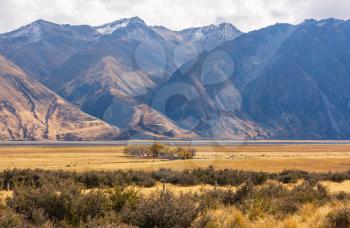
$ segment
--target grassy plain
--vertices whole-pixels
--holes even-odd
[[[87,147],[82,146],[80,147],[36,147],[32,146],[20,147],[0,147],[0,170],[16,168],[21,169],[38,169],[56,170],[60,169],[70,171],[110,170],[129,169],[150,171],[162,168],[170,168],[174,170],[180,170],[198,168],[206,168],[210,165],[218,169],[234,169],[255,171],[278,172],[287,169],[303,170],[313,172],[344,171],[350,170],[350,145],[334,145],[326,144],[322,145],[303,144],[299,145],[248,145],[226,146],[195,146],[198,152],[194,159],[183,161],[178,160],[174,161],[154,159],[145,159],[131,158],[124,155],[122,146],[113,146],[103,147],[99,146]]]
[[[254,171],[277,172],[287,169],[302,170],[312,172],[341,172],[350,170],[350,145],[332,145],[328,144],[320,145],[303,144],[293,145],[265,145],[210,146],[196,146],[197,153],[194,159],[184,161],[180,160],[172,161],[166,160],[133,158],[126,156],[123,152],[124,146],[94,146],[40,147],[36,146],[16,147],[0,147],[0,170],[11,169],[37,169],[75,171],[79,172],[88,171],[131,169],[136,170],[155,171],[161,168],[169,168],[175,170],[179,170],[199,168],[206,168],[211,165],[217,169],[233,169]],[[209,208],[205,215],[210,222],[207,227],[316,227],[323,227],[328,221],[329,214],[343,209],[348,211],[350,198],[345,193],[350,194],[350,180],[339,183],[324,180],[320,184],[324,186],[330,194],[340,194],[344,199],[334,197],[324,203],[311,202],[302,204],[292,213],[288,213],[283,216],[282,210],[276,215],[268,212],[279,205],[289,204],[295,201],[282,201],[289,200],[289,196],[278,200],[278,194],[270,199],[266,196],[261,199],[252,198],[254,204],[247,209],[232,205],[219,204],[215,207]],[[206,184],[187,186],[157,183],[155,186],[147,188],[138,186],[129,186],[128,188],[136,190],[147,197],[156,192],[160,192],[164,188],[179,197],[183,193],[196,194],[196,197],[203,196],[216,188],[224,191],[229,189],[236,193],[238,186],[214,186]],[[261,189],[268,184],[282,184],[283,188],[290,191],[304,184],[305,180],[300,180],[295,183],[283,184],[271,179],[265,184],[254,189]],[[11,191],[0,191],[0,206],[8,198],[16,199],[16,194]],[[319,188],[312,188],[301,192],[295,191],[289,195],[299,194],[301,198],[308,196],[307,192],[315,190]],[[87,195],[97,189],[84,189],[82,193]],[[104,193],[111,189],[100,189]],[[318,198],[312,194],[312,199]]]

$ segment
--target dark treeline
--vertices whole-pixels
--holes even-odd
[[[85,189],[98,188],[102,188],[121,187],[135,185],[145,187],[152,187],[158,182],[168,183],[177,185],[188,186],[200,184],[206,184],[224,186],[228,185],[236,187],[248,182],[256,185],[260,185],[264,183],[268,180],[276,180],[285,183],[294,183],[298,180],[302,179],[311,182],[325,181],[342,182],[346,180],[350,180],[350,171],[346,172],[312,173],[302,171],[288,170],[277,173],[256,172],[235,170],[231,169],[219,170],[210,167],[205,169],[199,169],[180,171],[175,171],[168,169],[162,169],[153,172],[135,171],[130,170],[126,171],[119,170],[119,171],[103,172],[95,171],[79,173],[80,172],[58,171],[32,170],[7,170],[0,172],[0,189],[7,190],[12,190],[18,187],[29,187],[40,188],[46,184],[59,185],[60,183],[70,181],[82,185]]]

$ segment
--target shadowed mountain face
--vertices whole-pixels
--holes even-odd
[[[250,121],[263,130],[262,138],[295,139],[348,139],[350,135],[349,127],[350,95],[349,91],[350,77],[349,65],[350,57],[350,22],[330,19],[321,21],[308,20],[297,26],[279,24],[243,35],[232,41],[208,53],[203,53],[195,63],[191,63],[192,68],[178,70],[166,84],[183,83],[191,86],[196,94],[196,99],[190,101],[186,99],[180,102],[169,99],[166,105],[170,107],[176,105],[176,109],[166,110],[166,115],[173,119],[186,120],[191,115],[195,115],[195,129],[200,128],[206,122],[210,122],[216,116],[233,116],[227,118],[238,118],[245,122]],[[234,61],[234,70],[230,67]],[[211,61],[213,55],[217,56]]]
[[[275,135],[280,134],[276,129],[283,129],[282,138],[305,138],[348,139],[350,135],[350,122],[349,118],[350,108],[350,22],[331,19],[320,21],[306,21],[295,30],[283,44],[276,55],[275,59],[265,68],[257,79],[249,83],[244,93],[245,101],[244,107],[246,112],[258,122],[268,124],[276,130]]]
[[[83,26],[58,25],[43,21],[38,21],[10,33],[0,35],[0,52],[32,76],[85,112],[123,130],[122,138],[163,138],[192,139],[197,138],[224,139],[254,139],[258,138],[293,139],[350,139],[350,133],[350,44],[350,22],[331,19],[319,21],[308,20],[299,25],[278,24],[262,29],[243,34],[233,26],[225,23],[198,28],[192,28],[181,31],[173,31],[160,26],[149,27],[140,18],[134,17],[95,27]]]
[[[118,128],[109,125],[93,117],[83,113],[76,107],[66,102],[61,98],[33,79],[29,77],[19,68],[5,59],[4,57],[0,56],[0,139],[5,140],[84,140],[115,139],[119,136],[120,132]]]

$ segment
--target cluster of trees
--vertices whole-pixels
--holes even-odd
[[[179,147],[179,146],[175,147],[171,147],[161,144],[153,144],[151,145],[133,145],[127,146],[124,150],[125,154],[135,157],[139,157],[158,158],[174,160],[179,159],[184,160],[188,159],[192,159],[196,154],[196,149],[192,148]]]

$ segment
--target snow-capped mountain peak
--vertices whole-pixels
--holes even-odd
[[[116,22],[109,23],[99,26],[95,27],[96,31],[101,35],[107,35],[111,34],[118,29],[127,27],[132,24],[141,24],[145,25],[145,22],[141,19],[138,17],[133,17],[131,18],[127,18],[115,21]]]
[[[42,31],[43,31],[43,27],[53,25],[55,24],[40,19],[32,23],[25,26],[23,26],[18,29],[8,33],[2,34],[1,36],[5,38],[13,38],[25,36],[31,39],[32,41],[40,39]]]
[[[223,37],[227,38],[231,38],[233,39],[239,35],[243,33],[231,24],[227,23],[221,23],[223,24],[214,25],[210,25],[202,27],[186,29],[179,32],[192,40],[196,40],[201,39],[204,37],[208,38],[207,35],[211,35],[208,37],[214,39]]]
[[[200,42],[203,46],[204,49],[209,50],[217,46],[226,41],[232,40],[236,38],[242,34],[242,32],[236,28],[236,27],[229,23],[221,23],[223,24],[214,25],[210,25],[202,27],[191,28],[180,31],[179,32],[181,35],[186,41],[195,42]]]

